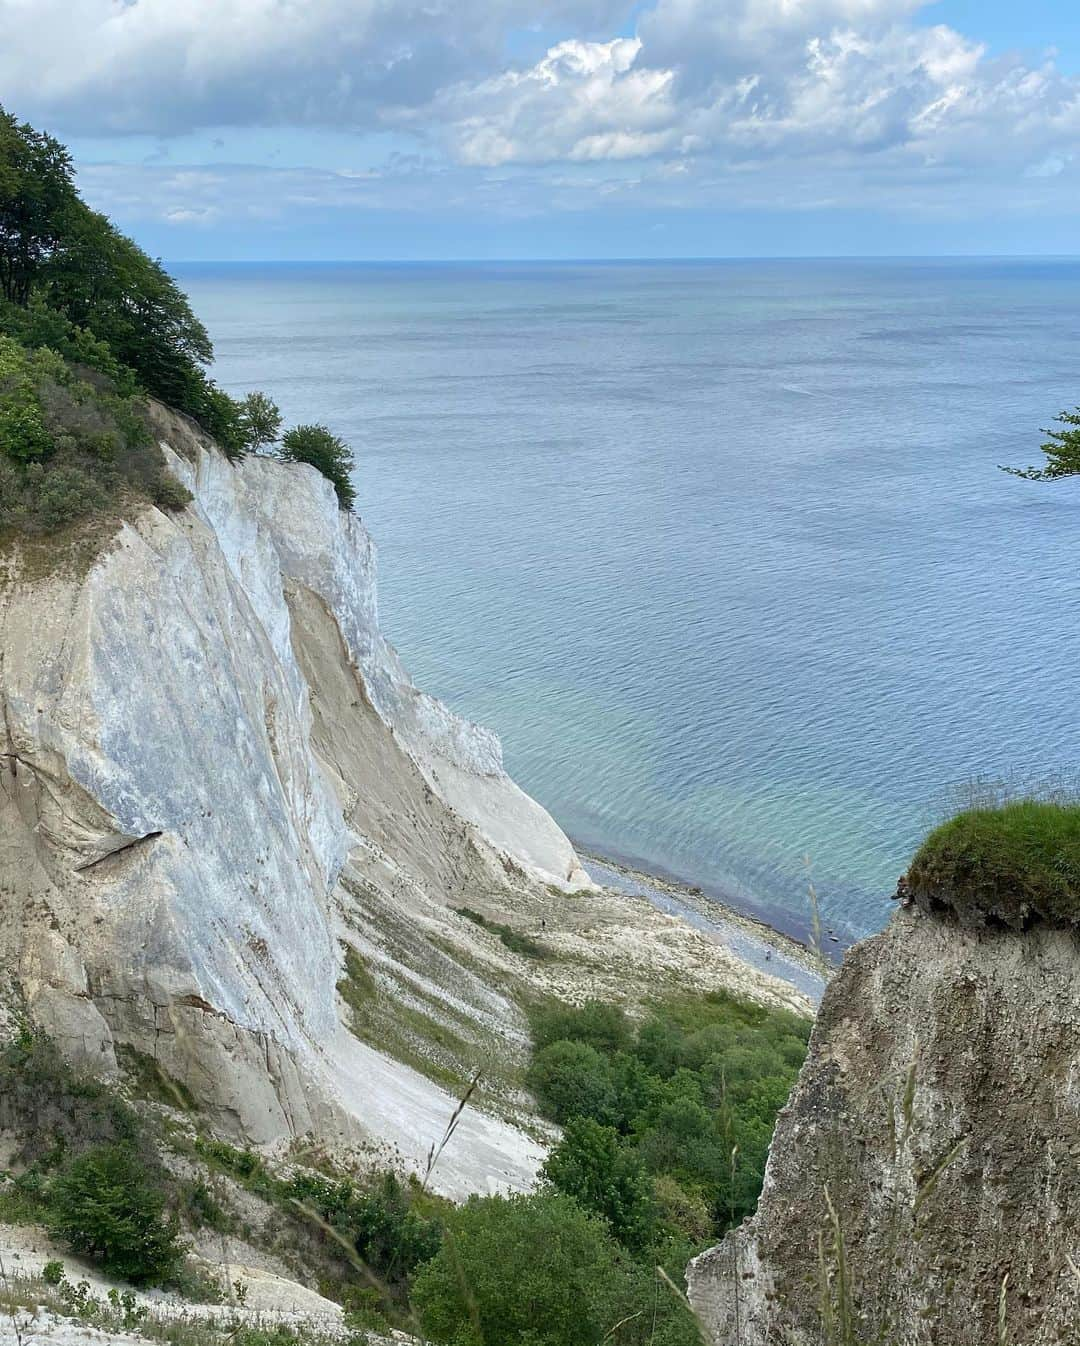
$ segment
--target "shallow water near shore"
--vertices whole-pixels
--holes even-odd
[[[431,265],[187,266],[175,268],[216,343],[219,379],[234,392],[263,387],[291,420],[326,421],[356,445],[359,508],[380,546],[382,622],[420,685],[501,732],[509,771],[589,849],[716,891],[780,924],[806,925],[813,880],[826,924],[854,936],[882,926],[898,873],[960,784],[978,775],[1039,779],[1075,769],[1080,671],[1080,481],[1043,486],[1006,477],[996,465],[1038,461],[1039,427],[1079,398],[1080,262],[974,261]]]

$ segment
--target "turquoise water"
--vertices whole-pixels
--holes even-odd
[[[1041,486],[1008,478],[995,465],[1038,460],[1039,427],[1080,396],[1080,262],[806,262],[693,264],[177,267],[216,343],[219,379],[230,389],[264,388],[293,420],[324,420],[356,445],[359,508],[380,545],[382,622],[420,684],[502,733],[508,768],[581,843],[801,920],[807,910],[807,859],[829,923],[859,934],[882,924],[896,877],[924,829],[971,777],[1045,778],[1077,764],[1080,679],[1080,481]]]

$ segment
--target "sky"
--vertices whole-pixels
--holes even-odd
[[[1080,4],[1075,0],[485,0],[0,0],[0,102],[9,110],[71,145],[83,193],[150,251],[169,260],[250,260],[1014,254],[1080,254]]]

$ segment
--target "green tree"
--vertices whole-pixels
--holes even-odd
[[[282,438],[279,453],[284,460],[315,466],[334,486],[342,510],[351,510],[355,502],[355,491],[351,481],[351,474],[355,466],[353,455],[347,444],[323,425],[314,424],[292,427]]]
[[[610,1330],[639,1306],[639,1275],[626,1259],[602,1221],[559,1192],[469,1199],[450,1222],[440,1252],[419,1271],[412,1296],[425,1331],[435,1342],[463,1346],[598,1346],[603,1340],[618,1345],[643,1340],[631,1322],[626,1331]]]
[[[1045,429],[1041,432],[1048,438],[1040,447],[1049,461],[1042,467],[1031,466],[1023,469],[1003,466],[1002,470],[1016,476],[1030,480],[1053,480],[1080,474],[1080,406],[1072,411],[1062,411],[1055,421],[1063,429]]]
[[[158,1283],[170,1277],[186,1250],[180,1240],[177,1216],[165,1214],[163,1194],[147,1174],[144,1158],[128,1145],[114,1144],[90,1149],[67,1162],[49,1188],[47,1225],[51,1234],[66,1241],[74,1252],[99,1262],[103,1269],[137,1284]]]
[[[562,1139],[549,1155],[542,1174],[558,1190],[573,1198],[581,1205],[605,1218],[618,1241],[634,1252],[642,1252],[652,1242],[656,1221],[650,1181],[637,1154],[623,1144],[614,1128],[603,1126],[588,1117],[576,1117],[567,1123]]]
[[[276,442],[280,433],[282,418],[279,408],[265,393],[257,391],[247,394],[240,404],[241,412],[248,450],[257,451],[262,447]]]
[[[600,1052],[585,1043],[559,1040],[544,1048],[534,1056],[527,1073],[527,1083],[544,1105],[548,1114],[558,1123],[565,1123],[578,1116],[588,1117],[607,1125],[616,1118],[618,1099],[608,1063]]]
[[[51,136],[34,130],[0,108],[0,292],[7,301],[20,305],[28,303],[34,278],[41,265],[61,243],[64,214],[77,199],[72,180],[71,158],[66,149]]]

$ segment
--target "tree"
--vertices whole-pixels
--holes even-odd
[[[605,1125],[616,1119],[618,1100],[608,1061],[595,1048],[581,1042],[557,1041],[539,1051],[530,1064],[526,1078],[529,1086],[546,1107],[547,1114],[556,1122],[565,1123],[575,1116],[590,1117]]]
[[[0,292],[7,301],[20,305],[28,304],[35,273],[61,242],[62,221],[66,210],[78,201],[72,179],[71,159],[66,149],[51,136],[34,130],[0,108]]]
[[[655,1212],[650,1181],[638,1156],[623,1144],[614,1128],[600,1125],[591,1118],[577,1117],[568,1122],[561,1140],[547,1158],[542,1175],[557,1189],[606,1219],[618,1241],[633,1252],[641,1252],[650,1244],[655,1230]]]
[[[1066,428],[1058,430],[1045,428],[1042,432],[1049,438],[1040,446],[1048,461],[1044,467],[1029,467],[1021,469],[1003,466],[1002,470],[1019,477],[1030,480],[1053,480],[1080,474],[1080,406],[1072,411],[1062,411],[1055,423]]]
[[[256,452],[263,446],[276,442],[280,433],[282,417],[279,408],[266,394],[256,391],[247,394],[240,404],[241,412],[248,449]]]
[[[634,1312],[638,1278],[601,1220],[583,1210],[569,1197],[554,1192],[524,1196],[472,1198],[452,1218],[439,1253],[421,1269],[414,1284],[413,1299],[425,1332],[436,1342],[464,1346],[597,1346],[604,1340],[616,1345],[646,1339],[635,1333],[607,1335],[620,1320]]]
[[[144,390],[195,418],[216,437],[231,457],[244,452],[242,417],[238,404],[214,386],[204,370],[212,358],[212,345],[204,326],[195,316],[186,297],[162,266],[80,199],[73,182],[70,155],[58,141],[14,119],[0,107],[0,328],[28,344],[47,344],[69,359],[80,359],[111,374],[131,370]]]
[[[350,479],[355,465],[353,455],[347,444],[322,424],[296,426],[286,432],[281,441],[279,453],[284,460],[315,466],[334,486],[342,510],[351,510],[355,502],[355,490]]]
[[[70,1160],[49,1187],[48,1232],[67,1241],[74,1252],[98,1261],[105,1270],[136,1283],[161,1283],[175,1270],[185,1250],[179,1239],[179,1225],[175,1215],[165,1215],[163,1193],[149,1181],[144,1160],[129,1146],[118,1144],[98,1146]]]

